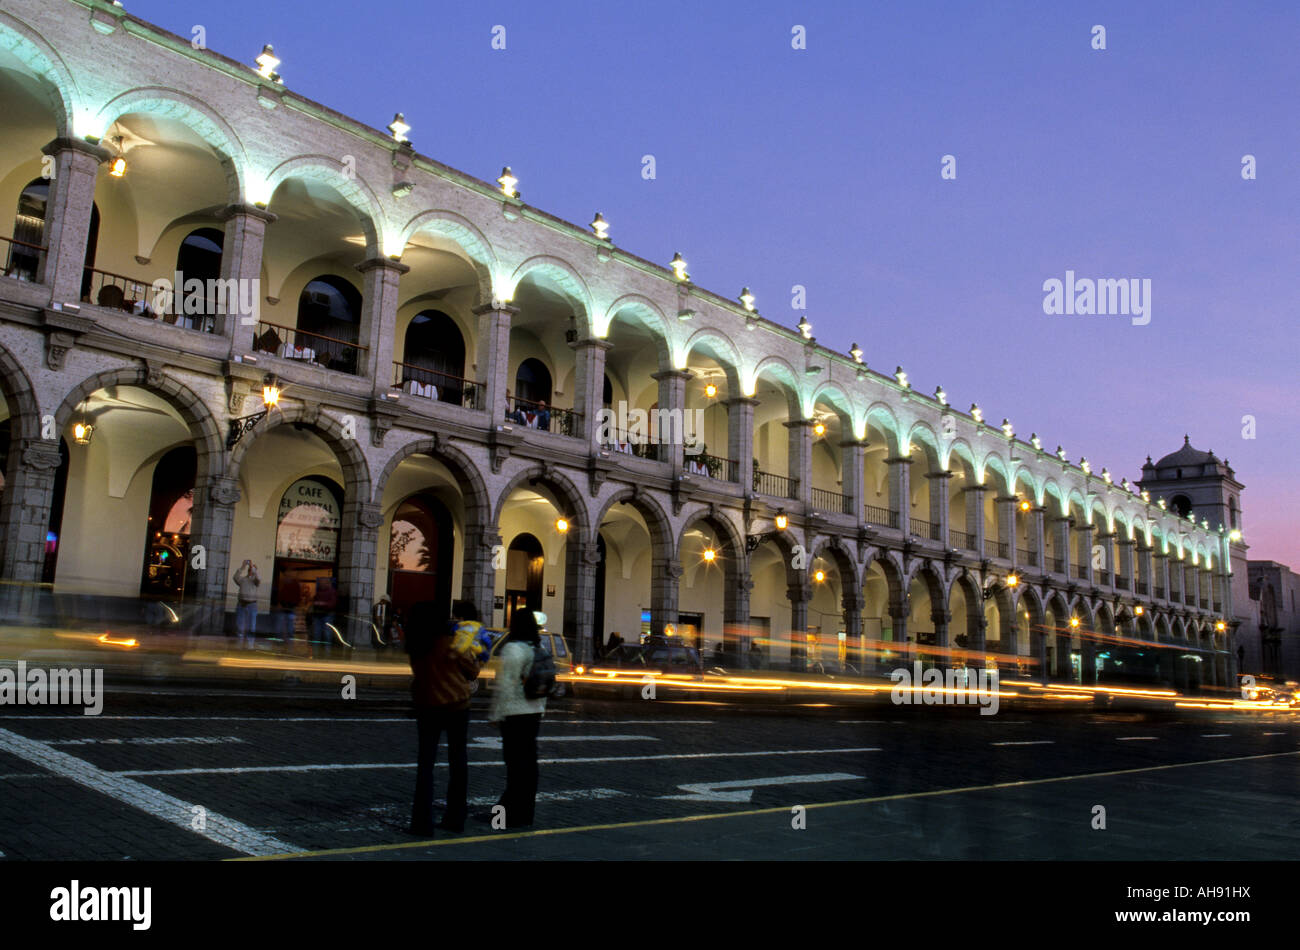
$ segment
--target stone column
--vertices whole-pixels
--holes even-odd
[[[1102,577],[1093,582],[1107,586],[1114,586],[1116,565],[1114,538],[1114,534],[1103,531],[1096,535],[1096,543],[1102,548]]]
[[[358,355],[358,374],[370,377],[375,397],[382,398],[394,384],[393,354],[401,276],[410,271],[408,266],[389,258],[377,257],[366,260],[355,266],[363,277],[363,299],[359,335],[359,342],[367,347],[366,353]]]
[[[1135,579],[1145,581],[1147,589],[1145,596],[1148,600],[1154,598],[1153,581],[1153,549],[1145,546],[1139,546],[1136,551],[1135,572]]]
[[[986,528],[984,514],[985,503],[988,487],[983,485],[975,485],[964,489],[966,496],[965,501],[966,517],[965,530],[971,537],[974,550],[980,557],[988,557],[985,547]]]
[[[599,552],[596,544],[569,537],[566,541],[566,582],[565,586],[563,630],[565,636],[573,646],[579,662],[589,666],[593,658],[593,634],[596,566],[599,562]]]
[[[489,424],[493,429],[505,422],[506,404],[506,392],[513,386],[509,376],[509,341],[512,318],[519,312],[518,308],[501,303],[477,306],[473,311],[479,318],[479,328],[475,364],[476,381],[482,384],[483,389],[481,406],[488,412]]]
[[[1088,686],[1095,685],[1097,680],[1096,671],[1096,661],[1095,657],[1096,649],[1095,641],[1089,638],[1081,638],[1081,685]]]
[[[950,546],[949,521],[949,486],[954,474],[950,471],[938,471],[925,474],[928,484],[930,512],[930,521],[938,527],[938,542],[946,548]]]
[[[590,452],[595,453],[600,450],[600,412],[604,408],[603,391],[606,355],[613,343],[594,337],[568,344],[575,351],[575,380],[572,406],[579,417],[579,431],[574,433],[586,440]],[[680,441],[681,433],[666,433],[660,430],[657,437],[662,441],[675,438]]]
[[[738,396],[727,400],[729,426],[727,455],[737,462],[739,483],[746,494],[753,492],[753,419],[754,409],[758,404],[758,400],[748,397]]]
[[[841,442],[841,491],[845,498],[845,512],[860,523],[864,518],[864,504],[865,453],[867,445],[865,440],[850,439]]]
[[[20,620],[33,618],[39,612],[53,606],[40,604],[39,589],[45,562],[45,546],[56,475],[62,459],[56,442],[31,439],[13,443],[10,448],[9,482],[0,498],[3,533],[0,544],[4,559],[0,563],[0,577],[4,580],[2,601],[6,617]]]
[[[891,634],[894,650],[898,655],[894,662],[897,666],[906,667],[911,665],[912,646],[907,642],[910,610],[907,596],[899,598],[891,597],[888,607],[888,611],[891,618]]]
[[[888,472],[890,507],[897,513],[898,527],[906,537],[910,532],[910,468],[912,461],[911,457],[901,456],[885,459],[886,463],[889,467]]]
[[[1070,539],[1070,533],[1071,519],[1067,516],[1052,517],[1051,529],[1053,534],[1053,543],[1057,556],[1061,561],[1060,575],[1068,578],[1071,572]]]
[[[951,612],[945,609],[931,609],[931,620],[935,628],[935,646],[941,649],[946,649],[949,645],[949,628],[951,620]],[[941,659],[940,663],[946,665],[946,661]]]
[[[1034,566],[1041,572],[1045,574],[1047,570],[1045,553],[1045,520],[1046,508],[1042,506],[1034,506],[1028,513],[1028,533],[1027,546],[1032,556],[1036,556],[1037,562]]]
[[[261,279],[266,226],[277,220],[277,216],[261,208],[244,204],[233,204],[226,207],[219,216],[225,223],[220,276],[223,281],[236,281],[234,294],[227,297],[227,311],[216,315],[214,332],[231,340],[231,357],[252,351],[264,295]],[[250,298],[253,305],[246,313],[242,302]],[[252,287],[246,294],[244,287]]]
[[[208,483],[205,492],[196,484],[190,539],[191,565],[196,549],[202,545],[204,569],[192,573],[198,605],[194,625],[197,632],[218,635],[224,633],[226,603],[230,571],[229,560],[236,506],[241,496],[237,479],[222,475]]]
[[[685,410],[686,383],[695,375],[688,371],[678,370],[667,370],[652,374],[652,378],[658,382],[658,404],[661,410],[678,410],[678,415]],[[660,460],[671,463],[673,480],[678,480],[682,475],[684,464],[684,446],[679,438],[674,442],[661,448]]]
[[[372,644],[369,626],[372,603],[378,545],[378,533],[384,519],[381,507],[373,503],[345,499],[341,519],[340,545],[338,573],[338,588],[342,602],[336,617],[336,624],[344,638],[356,649],[370,649]]]
[[[505,557],[502,537],[495,525],[489,526],[467,525],[465,529],[462,574],[462,598],[476,605],[485,626],[498,626],[494,607],[497,569],[494,560],[501,565],[500,571],[505,571]]]
[[[787,585],[787,595],[791,609],[791,670],[798,671],[805,669],[807,656],[806,641],[808,622],[808,606],[811,599],[811,592],[807,577],[807,572],[802,572],[800,581]]]
[[[1091,523],[1077,527],[1079,564],[1083,566],[1085,574],[1084,581],[1089,584],[1095,583],[1092,554],[1094,527]]]
[[[1133,553],[1135,541],[1126,537],[1120,537],[1117,544],[1118,550],[1118,558],[1116,582],[1121,575],[1127,581],[1130,592],[1135,592],[1136,586],[1133,573],[1134,561]]]
[[[987,619],[981,610],[977,619],[972,622],[968,619],[969,650],[982,653],[987,651]],[[981,656],[978,668],[983,668],[984,663]]]
[[[843,585],[841,600],[844,626],[848,647],[847,654],[849,662],[863,672],[865,653],[862,642],[862,612],[865,606],[865,598],[860,589],[852,590]]]
[[[677,623],[681,580],[684,571],[680,561],[675,558],[653,558],[651,568],[651,631],[660,635],[667,623]]]
[[[1165,591],[1163,599],[1169,599],[1170,595],[1169,586],[1169,572],[1168,555],[1157,551],[1153,556],[1153,576],[1152,580],[1153,586],[1152,594],[1154,598],[1156,586]]]
[[[788,421],[782,424],[788,429],[788,474],[792,498],[806,504],[811,503],[812,471],[812,443],[814,420],[797,419]]]
[[[739,657],[743,647],[748,647],[748,641],[741,642],[740,630],[749,626],[749,616],[750,592],[753,587],[752,575],[738,565],[734,565],[727,574],[724,592],[724,647],[729,656]]]
[[[80,301],[87,247],[99,166],[110,158],[109,150],[82,140],[64,137],[55,139],[41,149],[44,154],[54,157],[54,173],[45,214],[45,238],[47,249],[38,279],[50,286],[52,303],[75,303]]]
[[[997,510],[998,530],[999,537],[995,540],[1006,545],[1007,557],[1013,565],[1018,563],[1016,526],[1018,499],[1014,496],[997,496],[994,501]]]

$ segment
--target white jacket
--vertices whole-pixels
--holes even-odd
[[[530,699],[524,695],[523,683],[531,669],[533,656],[532,644],[507,641],[500,650],[501,666],[493,685],[491,705],[488,718],[490,722],[498,722],[510,716],[545,713],[546,698]]]

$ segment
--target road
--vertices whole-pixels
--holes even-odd
[[[975,708],[888,707],[851,711],[824,706],[734,707],[704,702],[553,700],[541,733],[541,790],[534,830],[508,833],[471,820],[465,832],[418,840],[407,835],[416,732],[399,693],[365,693],[350,701],[313,689],[136,687],[111,688],[102,716],[86,717],[67,709],[0,707],[0,851],[8,860],[208,860],[232,858],[405,859],[1098,859],[1288,859],[1300,854],[1300,825],[1292,791],[1300,785],[1300,720],[1295,713],[1185,712],[1181,717],[1095,712],[980,716]],[[485,722],[486,700],[475,696],[470,727],[470,811],[487,812],[504,785],[497,732]],[[445,758],[436,772],[439,792],[446,786]]]

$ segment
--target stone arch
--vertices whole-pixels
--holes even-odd
[[[512,300],[522,280],[530,274],[536,272],[546,277],[572,299],[583,329],[588,336],[593,332],[593,315],[592,296],[585,280],[571,264],[561,258],[550,255],[538,255],[521,262],[508,279],[508,299]]]
[[[356,439],[347,437],[341,424],[318,407],[314,406],[285,406],[270,414],[247,436],[240,440],[231,451],[227,473],[231,479],[237,479],[244,459],[252,446],[272,430],[283,425],[298,424],[309,428],[323,440],[334,454],[342,469],[344,478],[345,505],[350,501],[357,504],[368,503],[373,496],[372,483],[367,460],[359,448]]]
[[[908,450],[906,454],[911,455],[911,447],[916,446],[924,451],[929,465],[936,471],[942,470],[943,449],[939,436],[929,424],[923,420],[917,420],[912,423],[905,441]]]
[[[977,460],[973,449],[965,438],[959,436],[946,446],[941,454],[940,463],[943,470],[951,470],[951,464],[954,457],[968,465],[977,484],[983,482],[983,471]]]
[[[887,452],[890,457],[899,455],[901,441],[900,434],[900,426],[897,416],[890,405],[882,401],[875,401],[869,405],[863,414],[861,421],[863,437],[867,435],[868,427],[873,424],[886,435],[887,444]]]
[[[280,184],[295,178],[316,182],[332,189],[347,201],[357,214],[367,243],[367,255],[376,256],[381,251],[379,238],[384,219],[379,201],[370,186],[351,169],[332,156],[319,154],[309,154],[287,159],[266,175],[264,196],[255,199],[270,202]]]
[[[811,416],[818,401],[822,399],[834,409],[840,418],[842,428],[846,436],[851,432],[854,414],[852,401],[848,394],[839,383],[828,380],[817,386],[809,396],[809,401],[805,411],[805,416]]]
[[[1060,484],[1053,478],[1047,478],[1043,484],[1044,505],[1048,495],[1056,499],[1059,509],[1055,514],[1067,516],[1069,512],[1068,490],[1062,488]]]
[[[625,504],[634,508],[644,520],[650,535],[652,548],[652,558],[667,560],[678,558],[681,552],[672,531],[670,518],[656,499],[650,494],[633,487],[628,487],[619,490],[610,496],[600,509],[594,520],[597,532],[609,511],[617,504]]]
[[[97,113],[95,134],[101,136],[121,117],[130,113],[141,112],[179,122],[196,133],[219,154],[227,176],[230,203],[238,203],[243,196],[247,158],[244,147],[237,134],[222,117],[197,98],[167,87],[134,87],[118,95],[105,104]]]
[[[498,494],[493,509],[492,524],[499,525],[506,505],[514,492],[519,488],[540,484],[550,489],[568,508],[563,514],[572,520],[577,530],[576,536],[584,543],[595,544],[594,533],[591,529],[592,522],[583,495],[569,477],[544,464],[534,464],[516,473]]]
[[[772,355],[761,359],[747,375],[745,389],[751,393],[756,393],[759,380],[765,375],[785,387],[787,391],[788,412],[791,420],[804,418],[804,407],[803,394],[798,375],[790,363],[780,356]]]
[[[40,439],[42,426],[40,408],[29,377],[23,367],[4,346],[0,346],[0,390],[6,401],[14,421],[11,425],[11,445],[18,445],[20,441]]]
[[[702,507],[686,518],[677,534],[674,546],[674,552],[680,552],[686,533],[698,523],[703,521],[725,538],[726,545],[734,552],[738,568],[743,573],[748,573],[748,557],[743,535],[731,519],[721,512],[715,510],[711,507]]]
[[[478,302],[482,304],[489,303],[497,292],[495,285],[495,275],[499,265],[496,254],[489,240],[472,222],[453,211],[441,209],[434,209],[421,212],[410,219],[401,232],[400,243],[403,249],[416,234],[429,233],[449,240],[464,252],[478,279]]]
[[[420,439],[404,444],[390,458],[376,480],[373,489],[372,503],[380,504],[389,479],[403,461],[415,455],[427,456],[443,464],[455,477],[463,498],[466,524],[481,529],[487,527],[492,513],[491,501],[482,473],[472,459],[462,450],[435,437],[431,439]]]
[[[815,542],[810,559],[814,561],[819,557],[825,555],[833,561],[840,575],[841,587],[845,591],[862,588],[862,577],[853,554],[842,537],[835,535],[823,536]]]
[[[672,368],[673,337],[671,325],[658,305],[651,300],[639,294],[632,293],[621,296],[607,307],[603,315],[596,319],[598,324],[592,331],[601,338],[607,338],[620,314],[631,314],[656,340],[659,369],[664,371]]]
[[[74,129],[74,118],[80,105],[80,93],[70,71],[54,48],[35,30],[4,11],[0,11],[0,49],[10,52],[32,72],[48,84],[49,104],[56,114],[56,124],[59,137],[90,134],[88,130]]]
[[[995,471],[1002,481],[1000,485],[995,486],[995,490],[1007,495],[1013,494],[1014,488],[1010,474],[1010,470],[1007,464],[996,451],[991,451],[984,456],[977,476],[982,484],[986,482],[988,471]]]
[[[682,347],[676,366],[683,369],[687,367],[691,353],[702,344],[706,344],[714,351],[709,355],[721,364],[726,374],[729,391],[740,395],[741,389],[741,378],[740,374],[741,356],[734,343],[720,331],[712,328],[704,328],[691,335]]]

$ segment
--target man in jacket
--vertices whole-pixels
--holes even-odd
[[[453,649],[454,628],[436,615],[433,601],[423,601],[411,607],[405,628],[407,650],[413,674],[412,693],[418,732],[417,777],[410,832],[420,836],[431,836],[433,832],[433,772],[440,735],[446,732],[450,770],[446,799],[447,807],[439,828],[462,832],[467,810],[468,765],[467,740],[470,695],[477,666]],[[457,622],[470,620],[471,605],[457,601],[452,610]]]
[[[233,580],[238,590],[236,616],[236,632],[241,646],[254,644],[257,613],[257,601],[260,578],[257,568],[248,558],[243,563],[233,576]]]

